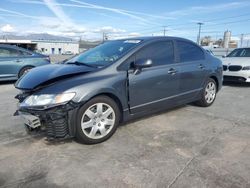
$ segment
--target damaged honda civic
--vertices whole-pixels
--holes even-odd
[[[77,141],[87,144],[94,144],[102,142],[111,137],[117,129],[118,125],[129,120],[185,104],[193,102],[203,107],[208,107],[215,101],[216,95],[222,86],[222,62],[191,41],[185,39],[174,37],[142,37],[138,38],[114,40],[106,42],[96,47],[74,57],[61,64],[52,64],[34,68],[24,75],[16,82],[15,87],[20,90],[19,94],[15,97],[19,100],[18,108],[15,114],[21,116],[25,125],[29,131],[38,130],[45,133],[46,137],[56,139],[76,138]]]

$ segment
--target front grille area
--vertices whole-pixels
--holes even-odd
[[[224,81],[233,82],[245,82],[246,80],[247,79],[243,77],[233,76],[225,76],[223,77]]]
[[[61,109],[55,109],[57,110],[52,110],[48,113],[46,113],[46,118],[42,118],[44,119],[44,123],[46,128],[47,135],[48,137],[59,138],[63,138],[67,136],[69,131],[68,128],[68,113],[64,111]]]
[[[223,71],[226,71],[228,68],[228,66],[224,65],[223,66]]]
[[[71,137],[69,127],[70,126],[69,121],[69,112],[74,109],[70,104],[66,104],[68,105],[60,106],[46,110],[35,110],[24,108],[26,109],[21,109],[20,112],[27,113],[39,117],[41,124],[39,128],[40,132],[44,132],[45,130],[47,138],[52,139],[62,139]]]
[[[58,138],[63,138],[67,136],[68,134],[68,125],[66,119],[58,119],[60,120],[56,120],[49,122],[47,122],[46,127],[47,136],[49,137]]]
[[[229,71],[240,71],[242,68],[242,66],[234,65],[232,65],[228,67]]]

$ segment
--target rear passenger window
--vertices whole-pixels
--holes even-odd
[[[177,41],[177,44],[180,57],[180,62],[185,62],[194,61],[203,60],[205,59],[204,52],[197,46],[191,43],[190,43],[183,41]]]
[[[19,54],[23,56],[31,56],[33,54],[23,51],[19,51]]]
[[[164,41],[160,42],[157,42],[150,44],[147,46],[141,49],[136,55],[136,61],[146,60],[151,59],[153,63],[153,66],[165,65],[174,63],[174,50],[173,43],[170,41]]]

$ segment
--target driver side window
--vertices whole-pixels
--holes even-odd
[[[153,66],[158,66],[162,65],[173,64],[174,62],[174,51],[173,42],[169,41],[162,41],[160,42],[155,42],[148,45],[142,48],[136,55],[136,61],[143,61],[152,60],[153,64]]]

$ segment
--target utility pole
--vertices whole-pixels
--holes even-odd
[[[244,34],[241,34],[241,38],[240,39],[241,43],[241,47],[243,47]]]
[[[163,26],[163,35],[166,36],[167,26]]]
[[[103,31],[102,36],[102,41],[104,44],[105,37],[105,33]]]
[[[201,40],[200,42],[201,32],[201,26],[205,24],[200,22],[196,24],[200,25],[199,26],[199,29],[197,39],[197,44],[200,45]]]
[[[108,37],[107,33],[103,32],[102,35],[103,33],[103,44],[104,42],[104,41],[108,40]]]

